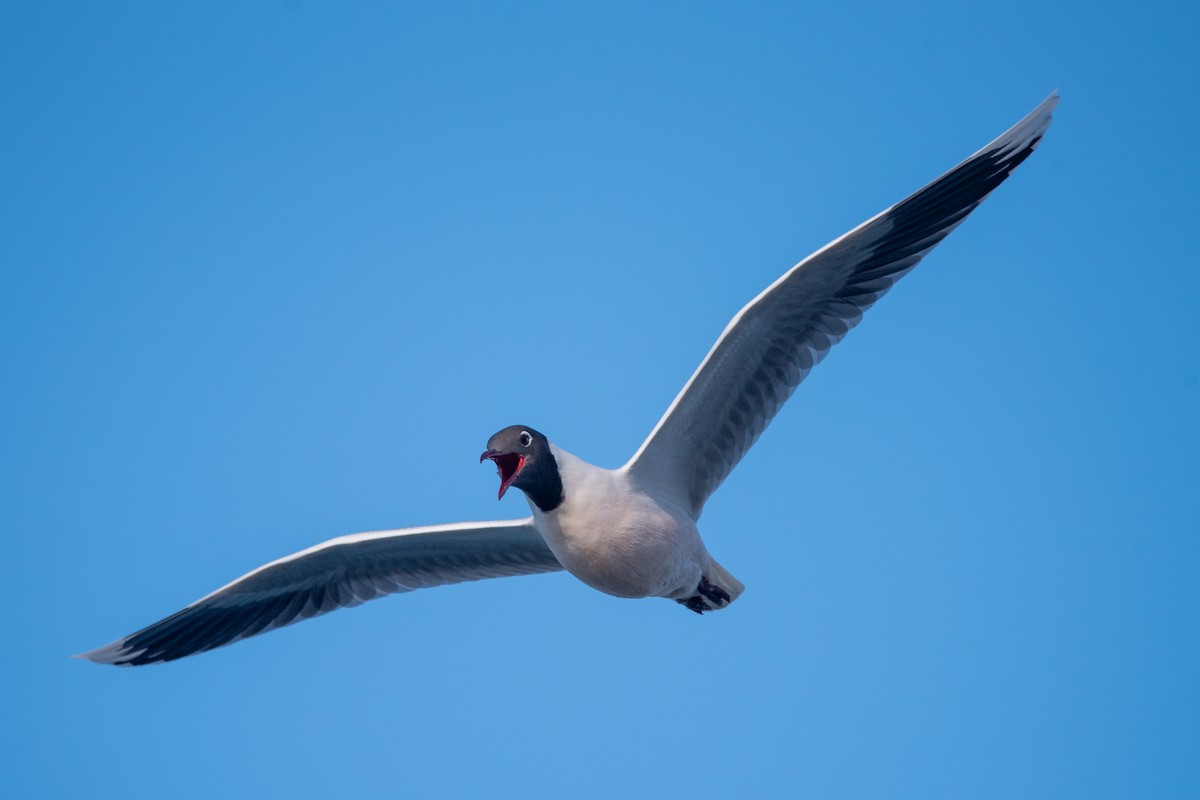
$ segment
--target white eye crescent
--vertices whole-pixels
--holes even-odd
[[[527,431],[522,431],[519,436],[520,442],[523,447],[529,447],[532,443],[533,440],[531,434]]]

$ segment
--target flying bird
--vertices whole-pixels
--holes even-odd
[[[1004,134],[930,184],[834,240],[787,271],[736,314],[640,448],[624,466],[614,470],[598,468],[559,448],[533,426],[513,425],[493,434],[479,460],[494,462],[500,477],[499,498],[514,486],[526,496],[532,515],[523,519],[428,526],[342,536],[262,566],[149,627],[79,656],[100,663],[129,666],[171,661],[388,594],[473,580],[566,570],[591,587],[618,597],[666,597],[699,614],[725,608],[742,594],[743,584],[709,555],[696,526],[704,504],[742,458],[807,374],[889,289],[974,210],[1036,148],[1050,124],[1059,97],[1055,92]]]

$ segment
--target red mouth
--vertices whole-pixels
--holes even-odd
[[[480,456],[480,462],[486,459],[492,460],[496,465],[498,473],[501,479],[501,483],[498,495],[498,499],[502,498],[525,464],[525,458],[515,453],[504,453],[489,449]]]

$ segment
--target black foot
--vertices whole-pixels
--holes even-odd
[[[705,598],[718,607],[722,607],[731,601],[730,595],[723,589],[710,583],[706,577],[702,577],[697,588],[698,594],[686,599],[680,599],[675,601],[698,614],[702,614],[706,611],[712,610],[709,605],[705,603]]]
[[[698,614],[702,614],[709,609],[700,596],[698,595],[685,599],[679,599],[675,601]]]
[[[710,583],[706,577],[702,577],[697,589],[699,593],[719,606],[723,606],[731,601],[730,595],[723,589]]]

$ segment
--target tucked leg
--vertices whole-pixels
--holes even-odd
[[[710,583],[703,575],[697,587],[697,594],[685,599],[675,601],[700,615],[715,608],[721,608],[732,600],[730,596],[723,588]]]
[[[696,595],[689,598],[676,600],[676,602],[684,606],[698,614],[703,614],[708,608],[701,596]]]
[[[719,607],[726,605],[731,601],[731,597],[725,590],[718,586],[711,584],[706,577],[702,577],[697,589],[698,593],[713,602]]]

